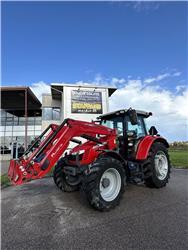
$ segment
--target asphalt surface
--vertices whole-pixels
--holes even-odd
[[[89,207],[80,197],[79,192],[73,193],[63,193],[57,189],[53,182],[52,178],[47,178],[31,182],[22,186],[14,187],[10,187],[2,190],[2,249],[28,249],[109,249],[187,249],[188,245],[187,228],[188,230],[188,186],[187,182],[188,170],[173,170],[170,181],[167,187],[160,189],[153,189],[147,188],[143,185],[128,185],[120,205],[109,212],[104,213],[96,211]]]

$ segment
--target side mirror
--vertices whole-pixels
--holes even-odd
[[[131,107],[128,111],[129,118],[132,125],[134,125],[138,124],[138,120],[137,113],[135,109],[131,109]]]
[[[151,126],[151,127],[148,132],[149,132],[150,135],[153,136],[158,134],[158,132],[156,128],[154,127],[156,126]]]

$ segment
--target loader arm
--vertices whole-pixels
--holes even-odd
[[[13,184],[18,185],[30,180],[33,179],[41,178],[49,172],[66,150],[71,140],[78,143],[79,141],[73,138],[76,137],[82,137],[88,140],[90,140],[98,144],[108,144],[109,149],[115,148],[114,140],[116,137],[116,131],[112,129],[99,125],[93,122],[87,122],[69,119],[65,119],[61,125],[51,124],[35,141],[24,153],[23,156],[15,160],[11,160],[8,173],[9,178]]]

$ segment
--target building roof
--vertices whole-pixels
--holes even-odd
[[[120,110],[119,110],[107,113],[99,116],[98,119],[108,119],[113,117],[118,116],[122,114],[122,115],[126,113],[128,110],[129,109],[122,109]],[[152,113],[150,112],[148,112],[137,110],[136,111],[138,115],[142,115],[147,118],[148,117],[152,115]]]
[[[28,111],[28,116],[33,116],[35,112],[36,117],[37,115],[41,115],[41,103],[29,87],[23,86],[17,87],[7,86],[5,87],[0,87],[1,97],[1,109],[5,109],[8,112],[13,113],[18,116],[23,116],[25,111],[25,93],[27,90],[27,99],[28,107],[27,105]]]
[[[112,87],[97,85],[90,85],[68,84],[56,83],[52,83],[51,85],[51,89],[52,97],[55,99],[61,99],[61,94],[63,91],[65,86],[66,87],[75,87],[79,89],[82,88],[99,89],[108,89],[108,96],[110,97],[117,89],[116,87]]]

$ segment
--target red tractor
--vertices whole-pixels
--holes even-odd
[[[60,190],[64,192],[71,192],[80,189],[88,201],[90,205],[99,210],[103,211],[108,210],[114,207],[119,203],[125,188],[126,182],[139,183],[144,182],[146,186],[153,188],[160,188],[166,185],[170,176],[170,164],[168,152],[168,142],[158,134],[156,128],[152,126],[148,132],[144,120],[153,114],[137,110],[131,109],[126,110],[122,110],[102,115],[96,121],[88,122],[67,119],[60,125],[51,124],[35,141],[25,152],[19,159],[11,160],[8,174],[11,181],[14,185],[19,185],[32,179],[40,178],[47,174],[55,164],[53,177],[55,183]],[[75,147],[68,151],[70,142],[77,143]]]

